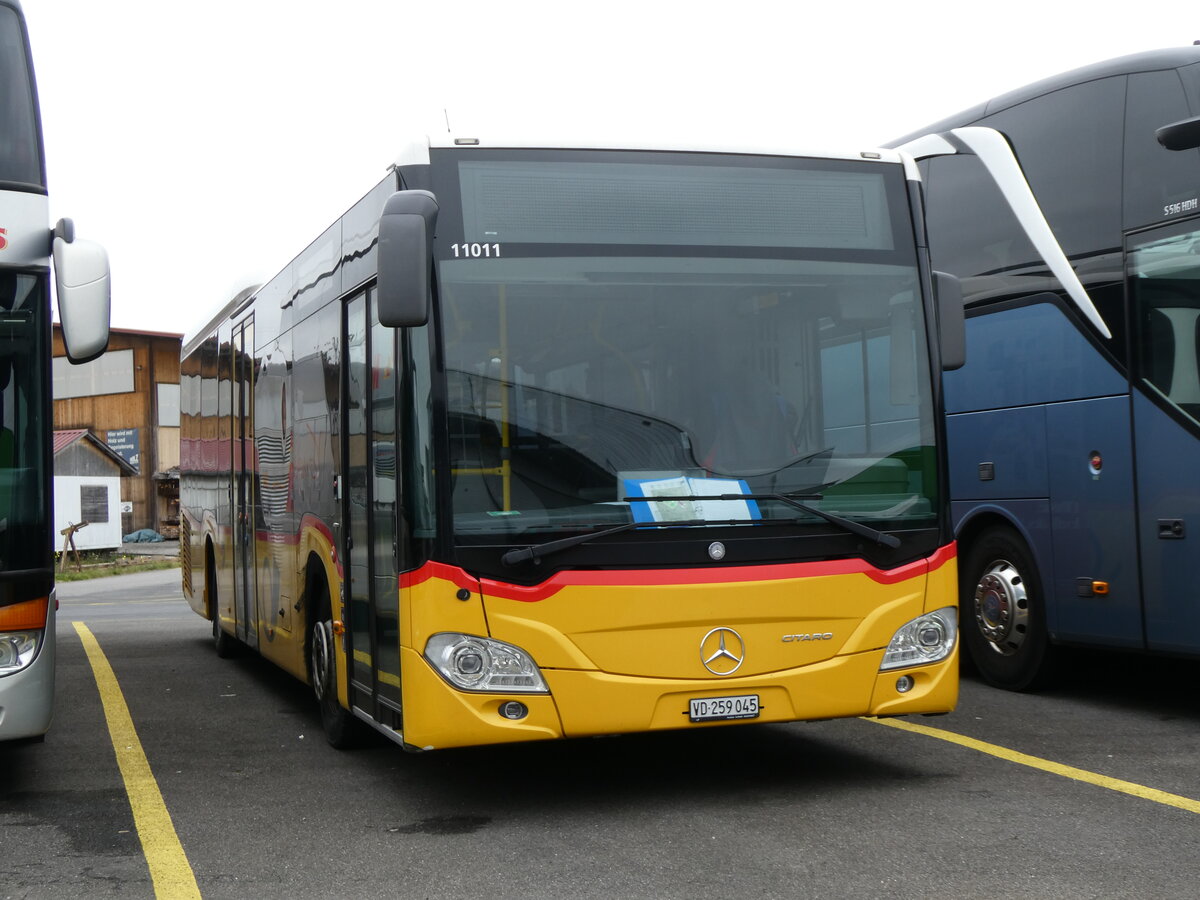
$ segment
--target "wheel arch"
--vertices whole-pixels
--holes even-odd
[[[955,530],[960,565],[970,554],[971,549],[982,534],[994,528],[1006,527],[1014,531],[1021,540],[1034,562],[1037,577],[1043,598],[1049,598],[1048,585],[1052,584],[1053,568],[1053,556],[1049,548],[1051,535],[1048,523],[1048,509],[1046,514],[1047,526],[1036,534],[1027,526],[1024,519],[1006,507],[994,504],[976,506],[959,519]],[[1047,602],[1047,614],[1052,613],[1053,605]]]
[[[297,605],[298,612],[302,618],[303,640],[301,647],[303,651],[303,672],[308,681],[312,683],[311,660],[311,648],[314,628],[321,615],[323,605],[328,604],[328,615],[336,621],[340,616],[340,605],[337,591],[340,586],[335,568],[319,547],[310,547],[305,554],[302,570],[302,594]],[[345,669],[344,658],[339,666],[339,673]],[[342,687],[340,693],[344,700],[346,689]],[[344,685],[344,675],[338,678]],[[338,652],[341,656],[340,640]]]
[[[316,549],[310,549],[306,556],[303,569],[303,587],[299,606],[304,619],[304,630],[306,634],[311,631],[312,625],[320,611],[313,607],[327,598],[331,614],[334,606],[333,581],[329,576],[327,563]],[[320,592],[324,587],[324,597]]]
[[[204,574],[203,599],[206,618],[213,620],[218,614],[217,605],[217,574],[215,549],[211,533],[204,535]]]
[[[1037,690],[1053,681],[1057,667],[1049,586],[1053,584],[1053,574],[1046,563],[1053,560],[1048,516],[1021,517],[1000,506],[979,506],[959,522],[959,591],[960,627],[965,651],[962,656],[989,684],[1012,691]],[[990,577],[986,586],[983,579],[985,569]]]

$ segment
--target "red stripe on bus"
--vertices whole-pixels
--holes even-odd
[[[741,583],[861,574],[880,584],[891,585],[924,575],[941,567],[956,557],[956,545],[952,543],[937,550],[932,556],[889,570],[881,570],[859,559],[716,568],[646,570],[561,571],[539,585],[522,586],[489,579],[476,579],[460,568],[443,563],[431,562],[414,571],[400,574],[400,588],[411,588],[433,579],[449,581],[456,586],[498,597],[526,602],[536,602],[549,598],[568,586],[658,586]]]

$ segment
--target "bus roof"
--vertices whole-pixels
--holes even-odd
[[[1102,61],[1043,79],[1005,93],[885,144],[890,147],[899,146],[925,134],[940,133],[968,124],[1041,95],[1082,83],[1116,75],[1170,69],[1200,63],[1200,45],[1195,45],[1143,52]]]
[[[740,146],[733,144],[661,141],[626,141],[609,140],[591,141],[555,139],[543,140],[532,137],[504,140],[457,136],[450,133],[441,133],[411,142],[402,149],[392,168],[429,164],[429,149],[449,149],[466,150],[477,149],[615,150],[620,151],[715,153],[741,155],[843,160],[903,166],[906,179],[919,181],[920,175],[911,157],[898,151],[884,148],[866,148],[856,151],[817,152],[777,147],[772,148]],[[275,281],[300,256],[296,256],[269,282],[248,286],[227,302],[200,328],[188,331],[184,337],[182,356],[187,357],[211,334],[220,322],[227,320],[252,303],[258,292]],[[373,193],[374,189],[357,202],[362,202]]]
[[[877,147],[864,147],[857,149],[821,149],[810,147],[749,145],[717,140],[657,139],[611,137],[596,139],[559,135],[552,136],[538,135],[519,137],[500,135],[481,137],[471,134],[436,133],[407,144],[396,159],[396,166],[427,164],[429,149],[531,149],[714,153],[738,155],[791,157],[844,160],[867,160],[894,164],[903,162],[900,153]]]

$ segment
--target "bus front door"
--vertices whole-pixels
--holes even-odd
[[[347,565],[344,600],[350,641],[351,704],[371,714],[378,721],[398,730],[400,725],[399,610],[396,529],[397,492],[395,331],[378,323],[374,290],[354,295],[345,305],[342,425],[344,468],[342,549]]]
[[[1200,493],[1195,488],[1200,465],[1200,268],[1200,221],[1194,219],[1163,226],[1131,237],[1127,248],[1129,301],[1131,305],[1135,344],[1132,401],[1136,440],[1136,466],[1143,605],[1147,648],[1155,651],[1193,653],[1200,651],[1200,606],[1195,589],[1196,556],[1200,541]]]

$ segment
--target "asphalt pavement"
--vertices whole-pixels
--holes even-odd
[[[248,651],[224,660],[213,652],[210,626],[184,602],[176,569],[59,584],[57,713],[45,744],[0,747],[0,899],[163,898],[178,875],[206,900],[305,900],[329,897],[561,900],[690,900],[719,893],[748,898],[836,897],[851,900],[943,896],[975,900],[1074,900],[1081,897],[1191,899],[1200,880],[1200,796],[1195,763],[1200,756],[1200,718],[1194,691],[1200,663],[1100,654],[1075,655],[1061,685],[1039,694],[1013,694],[965,678],[958,710],[944,717],[897,720],[913,731],[865,720],[695,728],[670,732],[408,754],[381,738],[347,753],[326,744],[312,689]],[[175,835],[147,818],[148,798],[160,798]],[[140,774],[122,768],[136,747],[145,755]],[[170,836],[179,861],[165,866],[160,850]],[[131,727],[117,728],[108,707],[123,707]]]

